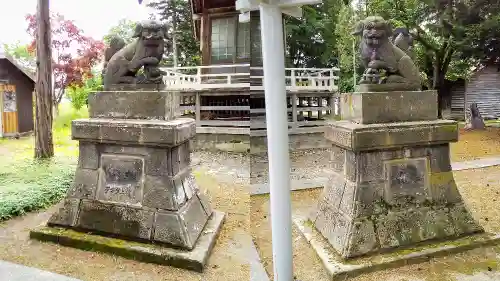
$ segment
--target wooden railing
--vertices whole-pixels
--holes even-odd
[[[251,90],[262,91],[265,77],[262,67],[252,67],[248,64],[236,64],[232,65],[216,65],[189,67],[161,68],[166,73],[163,80],[170,89],[186,90],[222,89],[241,88],[249,87]],[[285,68],[285,83],[287,91],[291,92],[310,91],[338,92],[339,68]]]
[[[285,83],[287,91],[295,92],[304,91],[321,91],[338,92],[339,68],[285,68]],[[254,85],[251,86],[252,89],[258,90],[263,89],[263,86],[265,77],[262,67],[251,67],[251,71],[254,72],[261,73],[261,75],[254,75],[250,76],[251,81],[256,81]]]
[[[165,73],[163,81],[170,89],[189,90],[198,90],[224,88],[240,88],[249,87],[249,64],[236,64],[232,65],[215,65],[191,67],[161,68]],[[234,71],[242,68],[247,70],[237,73]],[[219,73],[210,73],[212,72],[221,72]]]
[[[224,97],[228,102],[217,103],[219,102],[201,104],[203,99],[209,97],[213,97],[213,93],[209,90],[195,91],[182,92],[180,109],[183,115],[195,118],[199,132],[215,132],[228,134],[241,132],[250,129],[255,134],[265,134],[266,124],[265,116],[266,112],[264,104],[256,104],[248,105],[250,93],[243,91],[241,92],[229,91],[217,93],[218,98]],[[327,119],[336,119],[340,113],[339,104],[339,99],[340,95],[330,92],[302,93],[289,92],[287,95],[288,126],[291,132],[312,130],[313,131],[320,130],[325,124]],[[254,97],[253,100],[259,99]],[[215,118],[212,116],[219,116]]]

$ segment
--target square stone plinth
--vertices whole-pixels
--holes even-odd
[[[296,210],[293,216],[293,221],[303,236],[309,243],[320,259],[332,280],[346,280],[365,273],[392,268],[405,266],[411,264],[426,262],[435,257],[444,256],[456,253],[464,252],[476,248],[497,245],[500,241],[500,233],[490,234],[485,233],[459,238],[449,241],[443,241],[432,243],[419,244],[415,246],[397,249],[393,251],[380,253],[374,255],[352,259],[343,259],[322,236],[314,227],[311,221],[307,219],[307,211],[300,210]]]
[[[353,151],[374,150],[384,149],[408,146],[413,146],[435,144],[444,144],[458,141],[458,122],[450,120],[435,120],[433,121],[422,121],[379,124],[359,124],[349,121],[333,121],[328,123],[325,127],[325,137],[336,146],[342,147]]]
[[[214,211],[203,231],[195,246],[191,251],[175,249],[156,244],[142,243],[129,241],[87,233],[78,232],[70,229],[55,227],[43,227],[30,231],[30,238],[45,241],[56,243],[64,246],[87,250],[103,252],[145,262],[167,265],[199,272],[203,271],[220,232],[226,215],[222,212]]]
[[[179,114],[180,92],[176,91],[140,91],[135,90],[131,91],[113,91],[97,92],[89,94],[89,118],[106,118],[129,119],[146,119],[169,120],[173,119]]]
[[[72,121],[72,139],[77,140],[98,143],[110,143],[133,144],[160,146],[175,146],[194,138],[196,134],[196,123],[194,119],[188,118],[180,118],[173,120],[166,121],[160,120],[142,120],[120,119],[104,119],[93,118],[89,119],[80,119]]]
[[[309,218],[314,226],[343,258],[351,258],[401,247],[405,247],[426,241],[444,239],[451,239],[484,231],[467,209],[456,185],[451,168],[448,144],[436,144],[432,145],[394,148],[381,150],[354,151],[336,146],[331,149],[331,173],[318,202]]]
[[[343,120],[349,120],[356,123],[366,124],[398,122],[419,121],[436,120],[438,115],[437,91],[392,91],[390,92],[360,92],[343,94],[340,100],[341,115]]]

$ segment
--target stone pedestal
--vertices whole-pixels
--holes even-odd
[[[333,143],[333,151],[331,157],[331,178],[310,218],[316,228],[343,258],[351,258],[435,239],[448,239],[483,231],[482,227],[476,223],[468,211],[457,189],[451,168],[448,143],[458,141],[458,122],[447,120],[437,120],[437,94],[433,91],[421,91],[419,92],[395,92],[355,93],[343,96],[341,103],[343,121],[331,122],[327,128],[324,136]]]
[[[161,91],[122,91],[93,93],[89,99],[89,119],[74,120],[72,126],[72,138],[79,141],[79,159],[74,181],[65,199],[63,207],[49,219],[48,226],[69,228],[77,231],[98,233],[102,235],[158,244],[185,250],[193,250],[207,223],[215,215],[206,197],[201,193],[191,172],[189,140],[195,136],[196,130],[195,120],[187,118],[177,118],[178,106],[178,93]],[[204,252],[209,252],[215,241],[211,241]],[[207,253],[199,261],[205,263]],[[220,231],[220,224],[214,228]]]

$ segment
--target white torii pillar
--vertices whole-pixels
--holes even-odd
[[[282,13],[301,18],[302,14],[301,5],[322,3],[322,0],[236,0],[236,9],[242,12],[239,20],[247,23],[250,19],[250,10],[260,10],[262,53],[263,59],[267,136],[269,167],[270,201],[271,214],[274,281],[293,281],[291,205],[290,191],[290,171],[288,129],[287,104],[285,82],[285,57]]]

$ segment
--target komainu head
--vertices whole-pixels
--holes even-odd
[[[368,46],[377,47],[384,43],[389,41],[389,39],[392,35],[392,28],[389,22],[379,16],[371,16],[357,23],[353,35],[361,36]]]
[[[147,45],[156,45],[158,44],[167,38],[167,26],[158,22],[151,20],[147,20],[149,21],[144,21],[137,24],[134,31],[133,38],[137,38],[143,41]]]

